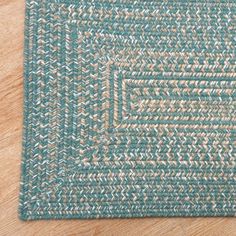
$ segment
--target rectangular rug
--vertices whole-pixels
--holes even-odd
[[[22,172],[20,200],[20,216],[22,220],[60,218],[93,218],[167,216],[234,216],[236,212],[236,2],[232,0],[163,0],[26,0],[24,94],[24,122]]]

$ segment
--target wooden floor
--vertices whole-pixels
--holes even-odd
[[[184,235],[204,235],[209,236],[220,235],[218,236],[236,235],[236,218],[157,218],[135,219],[92,220],[59,220],[23,222],[19,220],[17,214],[19,186],[21,150],[22,115],[23,93],[23,35],[24,13],[24,0],[0,0],[0,135],[0,232],[0,236],[7,235],[14,236],[41,235],[39,236],[50,235],[132,235],[162,235],[166,236],[171,235],[179,236]]]

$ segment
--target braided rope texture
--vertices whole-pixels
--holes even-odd
[[[81,218],[168,216],[234,216],[236,212],[236,51],[236,4],[235,0],[111,0],[26,0],[25,43],[25,90],[22,174],[20,200],[20,219]]]

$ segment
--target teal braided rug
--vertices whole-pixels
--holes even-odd
[[[25,89],[23,151],[20,202],[20,217],[25,220],[59,218],[95,218],[165,216],[234,216],[236,212],[236,0],[163,0],[26,0],[25,43]]]

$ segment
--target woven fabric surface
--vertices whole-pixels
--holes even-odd
[[[25,89],[22,173],[20,201],[20,219],[135,217],[158,216],[234,216],[236,212],[236,51],[236,2],[232,0],[200,0],[194,1],[170,0],[26,0],[25,43]]]

